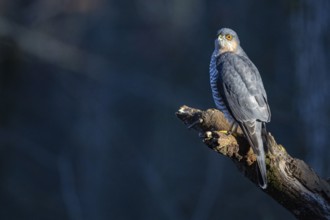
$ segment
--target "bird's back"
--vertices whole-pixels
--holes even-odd
[[[216,57],[216,63],[218,74],[219,72],[217,86],[221,96],[223,97],[228,109],[232,112],[232,114],[237,121],[259,120],[265,122],[270,122],[270,110],[268,105],[267,96],[258,70],[247,56],[243,56],[230,52],[226,52]]]

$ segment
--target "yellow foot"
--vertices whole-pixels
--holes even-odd
[[[221,130],[218,132],[220,132],[227,135],[233,135],[235,137],[239,136],[235,133],[230,131],[225,130]]]
[[[221,130],[218,132],[224,133],[222,134],[230,135],[230,132],[226,130]]]

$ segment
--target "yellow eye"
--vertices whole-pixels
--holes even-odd
[[[226,34],[225,37],[227,40],[231,41],[233,38],[234,37],[230,34]]]

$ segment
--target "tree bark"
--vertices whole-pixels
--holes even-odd
[[[263,137],[268,149],[266,155],[268,187],[263,191],[274,199],[292,213],[296,218],[305,220],[330,219],[330,186],[329,182],[321,178],[303,161],[290,156],[282,145],[277,144],[273,136],[269,132]],[[229,125],[221,112],[215,109],[210,109],[203,111],[186,106],[182,106],[176,113],[177,117],[183,121],[185,125],[197,131],[205,144],[212,149],[221,154],[230,158],[245,176],[258,186],[256,167],[256,157],[240,129],[237,134],[229,135],[222,131],[229,131]]]

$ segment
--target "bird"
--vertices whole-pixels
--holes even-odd
[[[217,33],[217,37],[215,40],[215,48],[212,54],[209,68],[211,89],[215,105],[224,115],[227,120],[231,125],[228,133],[235,132],[239,126],[243,132],[256,156],[257,164],[258,184],[263,189],[267,189],[267,172],[265,160],[265,152],[266,144],[263,143],[263,132],[266,132],[266,123],[270,122],[271,116],[270,108],[267,99],[267,95],[259,72],[257,68],[249,58],[241,46],[238,36],[234,30],[227,28],[222,28]]]

